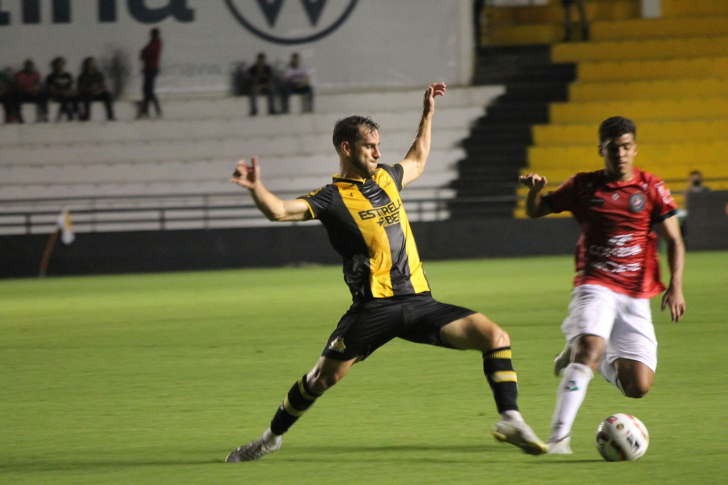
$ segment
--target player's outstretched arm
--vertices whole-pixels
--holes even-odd
[[[304,201],[298,199],[283,201],[265,188],[260,178],[260,167],[258,163],[257,155],[251,159],[251,164],[247,165],[245,160],[240,160],[238,163],[230,181],[240,186],[248,189],[256,204],[260,211],[271,221],[302,221],[309,220],[311,216],[308,206]]]
[[[669,267],[671,274],[671,281],[662,299],[661,309],[669,308],[672,321],[678,322],[685,312],[686,306],[682,290],[682,282],[685,257],[685,247],[683,242],[677,217],[673,216],[655,226],[661,237],[666,241]]]
[[[527,175],[519,177],[519,182],[523,185],[529,188],[526,200],[526,211],[528,216],[533,219],[542,217],[552,213],[552,211],[549,206],[542,201],[542,196],[541,192],[547,183],[547,178],[534,173],[530,173]]]
[[[431,125],[435,107],[435,97],[444,95],[446,91],[446,85],[443,83],[433,83],[427,89],[424,94],[423,111],[417,134],[401,164],[404,170],[402,185],[405,186],[417,179],[423,172],[429,155],[431,144]]]

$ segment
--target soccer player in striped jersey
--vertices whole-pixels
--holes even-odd
[[[657,343],[652,320],[649,299],[664,291],[662,309],[669,308],[672,320],[677,322],[685,312],[682,282],[685,251],[676,214],[677,206],[664,182],[656,176],[633,166],[637,154],[636,127],[630,119],[613,117],[604,121],[599,128],[599,153],[605,163],[605,169],[588,173],[578,173],[562,184],[556,191],[541,195],[547,179],[535,173],[520,177],[520,182],[529,188],[526,204],[528,216],[534,218],[569,210],[581,225],[582,232],[576,248],[576,274],[568,316],[561,326],[567,340],[565,348],[554,361],[554,371],[562,380],[557,392],[557,404],[552,420],[548,453],[571,454],[570,435],[572,426],[595,370],[629,398],[642,398],[652,385],[657,362]],[[667,290],[661,281],[655,227],[666,242],[671,279]]]
[[[492,428],[493,435],[500,441],[514,444],[530,454],[544,454],[547,449],[521,417],[517,403],[517,375],[512,366],[510,341],[507,333],[483,315],[467,309],[438,302],[433,299],[399,192],[423,173],[431,146],[431,127],[435,106],[435,97],[444,95],[447,86],[436,82],[425,91],[423,113],[417,134],[404,159],[395,165],[380,164],[379,136],[378,125],[368,117],[354,116],[338,121],[334,127],[333,141],[340,163],[339,172],[330,184],[297,199],[283,201],[267,190],[262,183],[257,158],[239,162],[231,181],[248,189],[258,208],[272,221],[304,221],[316,218],[322,222],[335,249],[343,258],[344,276],[353,298],[353,304],[340,320],[313,369],[293,384],[262,437],[232,451],[226,462],[253,461],[280,448],[282,436],[313,403],[345,376],[354,363],[364,360],[378,348],[396,337],[414,342],[454,349],[475,350],[482,353],[484,373],[493,393],[500,419]]]

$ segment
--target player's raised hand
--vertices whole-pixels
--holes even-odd
[[[685,312],[686,306],[684,298],[681,289],[670,286],[666,291],[662,298],[661,309],[663,312],[669,306],[671,317],[671,321],[678,322]]]
[[[235,170],[232,175],[230,182],[241,186],[250,189],[254,188],[256,183],[260,180],[260,169],[257,156],[251,158],[251,164],[247,165],[244,159],[238,162]]]
[[[530,173],[527,175],[519,177],[519,182],[533,191],[539,191],[543,189],[548,182],[546,178],[535,173]]]
[[[424,109],[425,113],[428,113],[434,111],[435,103],[435,96],[444,96],[446,89],[446,83],[432,83],[427,89],[424,94]]]

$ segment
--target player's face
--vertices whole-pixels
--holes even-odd
[[[351,162],[358,173],[370,176],[374,174],[377,168],[378,160],[381,156],[379,149],[380,140],[378,130],[370,131],[364,127],[360,127],[361,133],[360,139],[355,143],[351,155]]]
[[[637,154],[637,145],[635,140],[633,134],[629,133],[614,139],[607,140],[600,145],[600,155],[605,159],[605,166],[607,173],[612,180],[627,181],[632,179],[634,158]]]

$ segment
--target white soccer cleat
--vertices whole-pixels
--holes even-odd
[[[227,456],[225,463],[232,463],[252,461],[257,460],[266,455],[277,451],[281,445],[280,440],[277,444],[277,446],[272,446],[267,445],[262,438],[237,448]]]
[[[563,373],[566,368],[571,362],[571,348],[568,342],[564,348],[561,353],[557,355],[553,362],[554,374],[557,377],[562,377]]]
[[[559,440],[547,442],[548,450],[548,454],[568,455],[573,453],[570,447],[570,436],[567,436]]]
[[[493,435],[498,441],[512,444],[520,448],[527,454],[536,455],[544,454],[548,452],[548,447],[541,441],[524,421],[514,420],[501,420],[493,426],[492,431]]]

